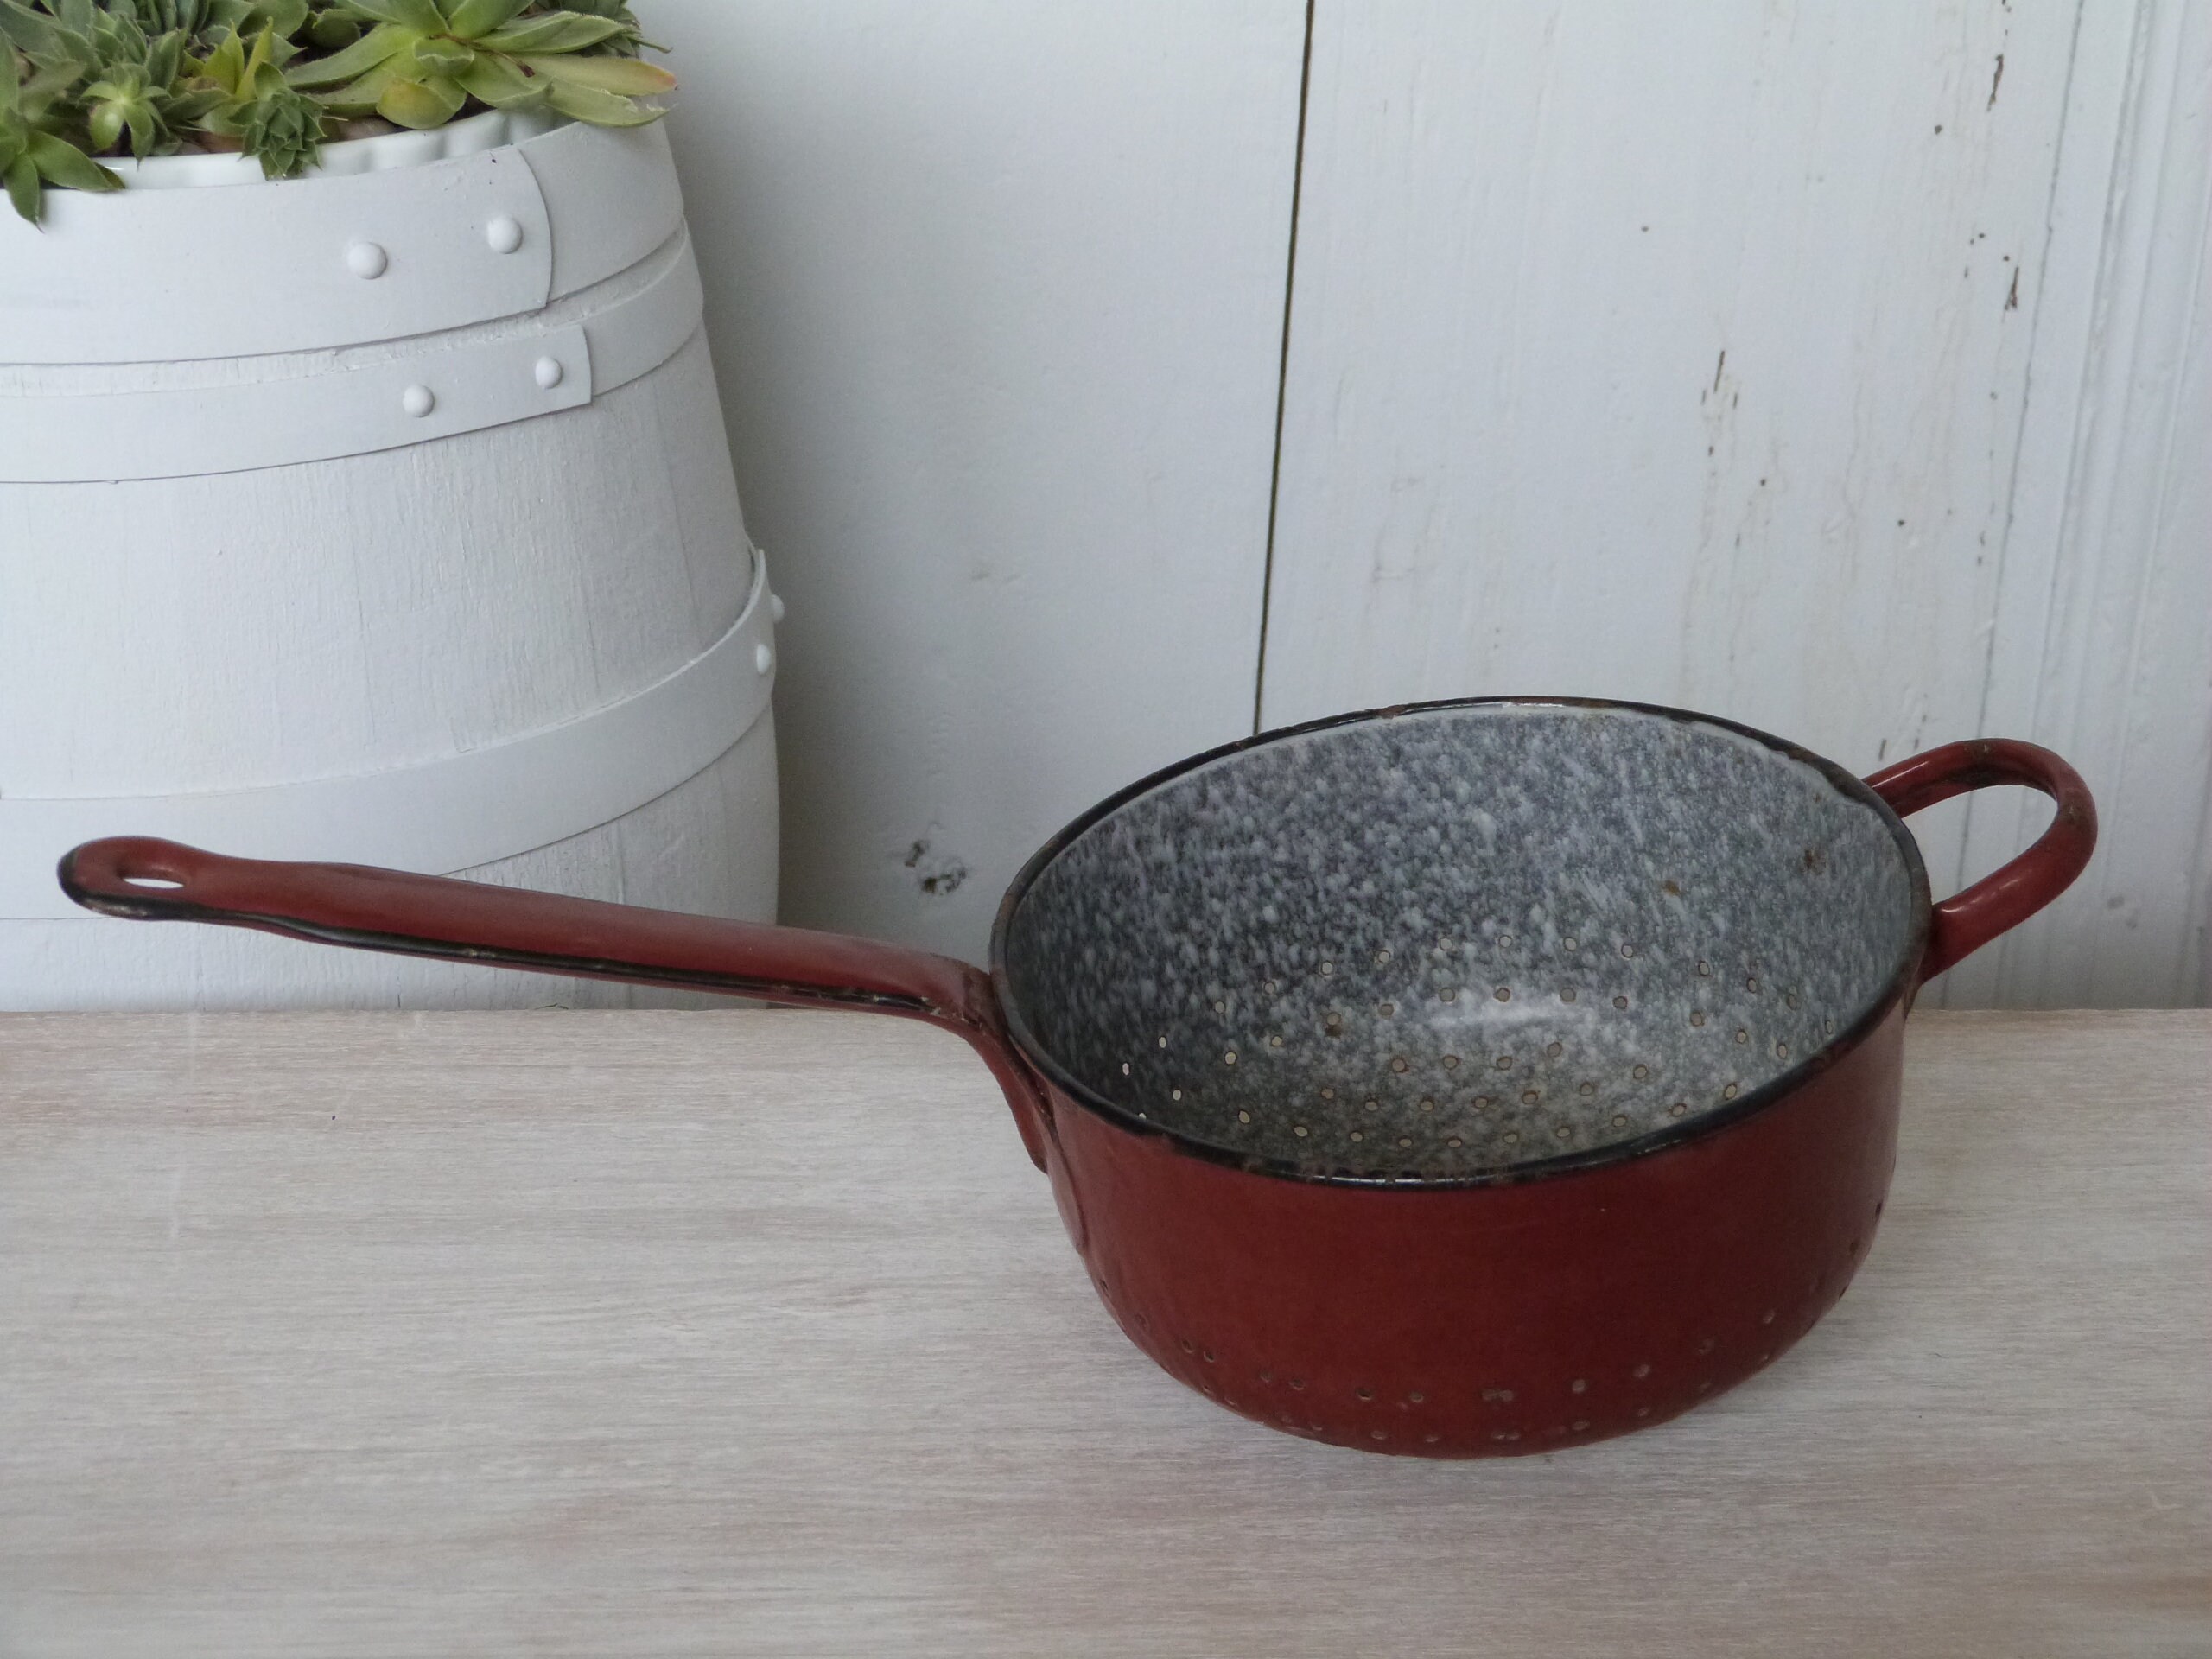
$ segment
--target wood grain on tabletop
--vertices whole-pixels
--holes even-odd
[[[2212,1649],[2205,1196],[2212,1014],[1923,1015],[1911,1027],[1904,1133],[1892,1204],[1866,1268],[1836,1313],[1770,1371],[1675,1425],[1560,1456],[1458,1465],[1389,1459],[1308,1445],[1249,1425],[1167,1379],[1121,1338],[1097,1302],[982,1069],[958,1043],[919,1027],[849,1014],[565,1014],[9,1017],[0,1040],[0,1655],[760,1654],[1306,1653],[2202,1655]]]

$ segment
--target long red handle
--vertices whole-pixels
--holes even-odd
[[[121,837],[86,842],[63,856],[57,874],[74,901],[111,916],[145,920],[188,920],[251,928],[314,942],[546,973],[697,988],[783,1004],[863,1009],[925,1020],[955,1032],[976,1048],[1006,1094],[1032,1158],[1043,1168],[1046,1105],[1039,1084],[1015,1052],[988,975],[969,964],[929,953],[840,935],[695,916],[365,867],[238,860],[156,838]]]
[[[2066,761],[2039,746],[2011,740],[1975,740],[1943,746],[1895,764],[1865,780],[1901,817],[1972,790],[2009,784],[2035,787],[2054,798],[2057,810],[2053,822],[2034,845],[1993,874],[1934,907],[1930,940],[1920,976],[1923,983],[2045,906],[2071,885],[2090,859],[2097,837],[2096,811],[2085,782]]]

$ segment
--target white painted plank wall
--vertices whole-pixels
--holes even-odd
[[[785,804],[784,914],[791,922],[897,937],[976,957],[1001,893],[1034,846],[1097,797],[1159,766],[1248,730],[1253,702],[1303,32],[1298,0],[1183,6],[1168,0],[1090,0],[1046,7],[973,0],[880,1],[655,0],[652,32],[671,46],[689,87],[671,126],[709,285],[707,310],[747,518],[788,602],[778,701]]]
[[[2090,886],[1952,989],[1961,1003],[2200,1001],[2206,733],[2203,365],[2177,352],[2198,324],[2202,245],[2202,5],[2017,10],[2002,0],[1637,11],[1588,0],[1500,9],[1324,0],[1317,10],[1262,707],[1266,724],[1402,698],[1523,691],[1641,697],[1722,712],[1802,740],[1859,769],[1975,732],[2043,738],[2080,763],[2107,804],[2107,852]],[[1964,802],[1916,820],[1939,889],[1994,867],[2048,818],[1993,797],[1968,849]],[[2096,331],[2079,408],[2056,365]]]
[[[792,606],[783,635],[787,918],[981,954],[991,906],[1021,856],[1073,811],[1152,766],[1245,729],[1257,697],[1267,724],[1408,696],[1558,690],[1676,701],[1768,725],[1861,768],[1975,731],[2037,736],[2080,763],[2106,802],[2107,849],[2080,894],[1953,977],[1955,1003],[2202,1001],[2212,593],[2203,462],[2212,435],[2202,334],[2208,0],[2031,8],[1990,0],[1644,10],[1584,0],[1509,7],[1317,0],[1273,574],[1262,563],[1305,17],[1294,0],[1229,6],[658,0],[654,22],[689,82],[672,130],[709,287],[709,315],[749,518]],[[2043,822],[2031,798],[1992,796],[1916,820],[1940,887],[1991,868]]]
[[[1516,8],[1323,6],[1317,22],[1263,713],[1268,724],[1398,698],[1523,691],[1626,696],[1707,709],[1788,734],[1861,770],[1976,729],[2025,372],[2033,281],[2063,96],[2070,16],[2013,22],[1999,3],[1778,9],[1733,3],[1661,14],[1566,1]],[[1961,809],[1921,824],[1937,871],[1952,867]]]
[[[1953,976],[1953,1003],[2118,1007],[2212,1001],[2206,934],[2212,897],[2212,350],[2206,253],[2212,245],[2212,6],[2204,0],[2142,0],[2137,6],[2084,9],[2051,230],[1987,696],[1990,722],[2017,724],[2079,760],[2104,814],[2101,855],[2043,926],[2014,934]],[[2006,802],[1993,799],[1973,814],[1966,863],[1989,866],[2026,831]]]

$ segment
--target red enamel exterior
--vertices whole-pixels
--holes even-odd
[[[1173,1376],[1231,1409],[1291,1433],[1366,1450],[1446,1458],[1541,1452],[1627,1432],[1670,1417],[1750,1376],[1803,1335],[1842,1293],[1871,1243],[1894,1164],[1905,1002],[1900,998],[1837,1063],[1758,1113],[1645,1156],[1517,1184],[1446,1190],[1334,1185],[1276,1179],[1186,1154],[1166,1136],[1132,1133],[1064,1098],[1055,1100],[1049,1168],[1063,1217],[1102,1297],[1130,1338]]]
[[[61,884],[80,903],[120,918],[213,922],[354,947],[594,977],[702,988],[795,1005],[861,1009],[928,1020],[961,1035],[990,1065],[1103,1299],[1134,1342],[1173,1375],[1229,1408],[1275,1428],[1366,1451],[1442,1457],[1510,1455],[1593,1440],[1665,1420],[1743,1381],[1802,1337],[1843,1292],[1871,1243],[1894,1164],[1904,1020],[1918,984],[2058,896],[2085,865],[2095,842],[2095,814],[2082,781],[2058,757],[2024,743],[1982,740],[1929,752],[1866,780],[1875,797],[1901,815],[1972,787],[2024,783],[2054,796],[2057,817],[2037,844],[1964,893],[1918,913],[1896,978],[1878,1004],[1783,1077],[1727,1108],[1586,1162],[1564,1159],[1465,1183],[1397,1184],[1250,1168],[1090,1097],[1027,1039],[999,958],[992,977],[965,963],[865,940],[662,912],[372,868],[245,861],[142,837],[87,843],[61,861]],[[1091,820],[1184,768],[1175,767],[1108,802],[1039,853],[1001,908],[999,943],[1027,882]]]

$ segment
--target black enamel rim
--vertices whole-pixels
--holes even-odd
[[[1624,1163],[1719,1133],[1776,1104],[1858,1047],[1913,990],[1928,943],[1932,905],[1925,869],[1916,840],[1896,813],[1857,775],[1808,749],[1747,725],[1695,711],[1635,702],[1558,696],[1495,696],[1413,702],[1344,714],[1257,734],[1180,760],[1122,789],[1071,822],[1033,854],[1009,887],[996,914],[990,942],[990,978],[1008,1031],[1027,1063],[1058,1093],[1124,1131],[1162,1138],[1183,1154],[1254,1174],[1320,1185],[1423,1192],[1522,1184]],[[1011,919],[1034,882],[1073,841],[1128,804],[1205,765],[1290,738],[1417,715],[1485,707],[1627,711],[1732,732],[1819,772],[1841,795],[1873,810],[1887,826],[1906,864],[1914,912],[1900,959],[1881,991],[1848,1027],[1769,1083],[1695,1119],[1608,1145],[1459,1175],[1432,1177],[1364,1173],[1232,1151],[1141,1116],[1101,1095],[1068,1072],[1034,1036],[1012,991],[1005,958]]]

